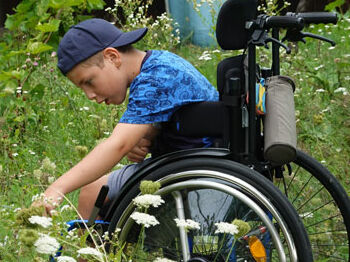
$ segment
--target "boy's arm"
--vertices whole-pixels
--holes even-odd
[[[98,145],[83,159],[79,163],[59,178],[45,191],[45,195],[48,199],[52,199],[53,202],[59,202],[60,197],[96,180],[101,177],[114,167],[129,151],[137,145],[142,138],[149,137],[149,135],[154,133],[154,127],[150,124],[128,124],[120,123],[114,129],[110,137],[105,140]]]

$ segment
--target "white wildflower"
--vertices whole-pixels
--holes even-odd
[[[194,221],[190,219],[180,219],[176,218],[173,220],[175,220],[177,227],[184,227],[186,229],[200,229],[200,225],[199,223]]]
[[[52,210],[49,212],[51,216],[55,216],[59,214],[58,213],[56,210]],[[60,224],[59,222],[58,224]]]
[[[29,222],[33,224],[37,224],[45,228],[47,228],[51,226],[52,226],[52,218],[39,216],[32,216],[29,218]]]
[[[14,157],[18,156],[18,153],[13,153],[12,156]]]
[[[162,203],[166,203],[164,201],[159,195],[146,194],[144,195],[137,196],[134,200],[133,198],[133,203],[138,207],[142,207],[149,208],[150,206],[157,207],[161,205]]]
[[[41,194],[37,194],[33,196],[32,197],[32,202],[43,199],[45,197],[44,193],[39,193]]]
[[[208,51],[204,51],[200,57],[197,59],[207,61],[212,59],[210,53]]]
[[[346,92],[346,88],[344,87],[341,87],[337,88],[335,91],[334,89],[334,93],[342,92]]]
[[[335,46],[332,46],[327,49],[331,50],[335,49]]]
[[[57,258],[57,262],[75,262],[77,261],[73,258],[68,256],[60,256]]]
[[[326,91],[323,89],[317,89],[316,92],[319,93],[324,93]]]
[[[174,262],[176,261],[165,258],[155,258],[157,259],[153,260],[153,262]]]
[[[51,184],[55,181],[55,177],[51,176],[49,177],[48,178],[48,183]]]
[[[59,249],[60,245],[58,241],[56,239],[44,234],[40,234],[40,236],[36,241],[34,244],[35,247],[37,252],[43,254],[47,254],[51,255],[55,254],[58,249]]]
[[[80,255],[90,255],[95,257],[99,259],[102,259],[103,257],[102,253],[97,250],[97,249],[89,247],[85,247],[87,248],[82,248],[77,251],[80,257]]]
[[[237,234],[239,231],[237,226],[231,223],[223,222],[219,222],[221,223],[215,223],[215,225],[217,228],[218,229],[214,232],[217,233],[227,233],[233,235]]]
[[[311,212],[307,212],[303,214],[300,214],[300,217],[303,218],[312,218],[313,217],[313,213]]]
[[[155,225],[159,224],[159,221],[153,216],[145,213],[135,212],[130,216],[137,224],[142,224],[147,228],[151,226],[155,226]]]
[[[324,67],[325,66],[321,64],[320,66],[314,68],[314,70],[318,71],[320,69]]]
[[[124,167],[126,165],[120,164],[118,163],[116,166],[117,169],[120,169]]]
[[[62,212],[66,210],[70,210],[73,208],[71,206],[66,204],[67,205],[63,205],[60,210],[60,212]]]

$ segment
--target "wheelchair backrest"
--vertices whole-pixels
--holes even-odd
[[[218,15],[216,27],[216,36],[218,43],[222,49],[227,50],[237,50],[246,48],[249,37],[249,33],[246,29],[245,25],[246,21],[251,20],[256,17],[257,4],[257,0],[227,0],[223,5],[220,10]]]

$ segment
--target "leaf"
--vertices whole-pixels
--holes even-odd
[[[333,11],[337,8],[341,6],[345,3],[345,0],[337,0],[333,2],[332,2],[327,5],[326,4],[325,10],[331,12],[329,11]]]
[[[16,117],[12,120],[15,122],[23,122],[25,118],[24,115],[21,115]]]
[[[103,8],[105,4],[106,3],[102,0],[87,0],[88,10],[91,11],[92,9],[96,9],[100,10],[103,9]]]
[[[9,30],[13,30],[15,26],[15,21],[13,20],[15,20],[13,16],[11,16],[7,15],[7,18],[5,22],[5,28]]]
[[[74,6],[79,6],[84,3],[84,0],[50,0],[49,7],[56,9],[56,10],[64,7],[66,8]]]
[[[59,28],[60,23],[61,21],[57,19],[52,19],[50,22],[42,24],[38,24],[36,27],[36,29],[44,33],[51,32],[57,32]]]
[[[7,57],[11,57],[24,54],[26,53],[26,50],[20,50],[16,51],[10,51],[7,55]]]
[[[14,70],[10,71],[3,71],[0,75],[0,80],[14,79],[18,79],[19,80],[24,76],[25,72],[22,70],[20,71]]]
[[[49,45],[45,44],[41,42],[32,42],[34,43],[29,43],[27,47],[27,52],[29,52],[33,54],[36,54],[44,52],[52,49],[53,47]]]

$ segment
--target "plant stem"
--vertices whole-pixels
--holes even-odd
[[[223,238],[222,237],[220,248],[218,250],[213,262],[215,262],[218,257],[219,254],[223,246],[226,235],[226,233],[224,233]]]
[[[235,245],[236,241],[236,239],[234,239],[234,240],[231,247],[229,254],[228,254],[226,259],[225,262],[228,262],[228,258],[229,259]]]

